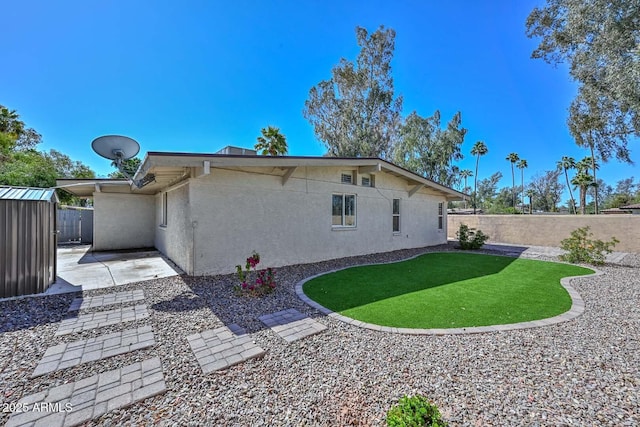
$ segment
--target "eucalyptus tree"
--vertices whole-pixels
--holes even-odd
[[[447,186],[452,186],[457,182],[459,168],[452,163],[463,158],[461,147],[467,130],[461,127],[461,113],[456,113],[443,131],[441,127],[440,111],[436,111],[432,117],[421,117],[414,110],[400,127],[400,136],[393,153],[393,160],[396,164],[434,181]]]
[[[486,145],[483,141],[477,141],[472,148],[471,153],[474,156],[476,156],[476,165],[474,179],[474,195],[473,206],[474,210],[473,213],[476,214],[477,202],[477,185],[478,169],[479,161],[480,157],[485,155],[488,153],[488,149]]]
[[[517,166],[521,171],[521,190],[523,193],[523,199],[524,197],[524,169],[528,167],[528,162],[524,159],[520,159],[517,164]],[[524,202],[523,200],[522,207],[522,213],[524,213]]]
[[[569,156],[563,156],[561,160],[556,163],[559,170],[562,170],[564,173],[566,181],[566,184],[570,194],[571,204],[573,208],[573,213],[577,214],[575,201],[569,180],[568,174],[568,170],[576,168],[576,163],[574,158]]]
[[[557,206],[561,199],[564,188],[564,184],[560,183],[559,179],[561,172],[557,169],[545,171],[543,173],[538,173],[531,178],[529,184],[529,188],[535,192],[534,196],[535,200],[534,204],[536,208],[546,212],[553,212],[557,211]]]
[[[640,31],[640,2],[633,0],[546,0],[545,6],[533,8],[526,22],[526,35],[531,38],[541,38],[540,43],[532,54],[532,58],[542,59],[551,64],[568,63],[570,76],[578,83],[578,92],[570,107],[568,121],[569,129],[579,145],[591,148],[593,159],[596,151],[603,163],[614,157],[623,162],[631,163],[628,146],[629,139],[640,136],[640,51],[638,43],[638,35]]]
[[[329,156],[372,157],[389,158],[398,135],[398,129],[401,122],[402,96],[395,97],[391,65],[395,44],[395,31],[381,26],[370,35],[365,28],[356,27],[356,37],[360,51],[355,62],[343,58],[331,71],[332,77],[328,80],[323,80],[310,89],[303,111],[304,117],[313,125],[316,138],[324,144]]]
[[[281,134],[279,128],[270,126],[266,128],[261,128],[261,136],[257,136],[257,142],[254,147],[256,151],[260,151],[262,155],[272,155],[270,156],[286,155],[288,151],[288,148],[285,135]]]
[[[510,162],[511,166],[512,178],[512,205],[515,210],[516,204],[515,179],[514,166],[520,159],[517,153],[510,153],[506,158],[506,160]]]

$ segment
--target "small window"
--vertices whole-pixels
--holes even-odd
[[[393,228],[393,232],[395,233],[399,233],[400,231],[400,199],[393,199],[392,216]]]
[[[352,184],[354,183],[353,178],[353,173],[351,172],[343,172],[341,175],[341,183],[348,184]]]
[[[438,228],[439,230],[443,230],[443,223],[444,219],[443,214],[443,202],[439,202],[438,205]]]
[[[162,211],[161,226],[167,226],[168,208],[168,194],[169,193],[165,192],[162,195]]]
[[[356,227],[356,196],[351,194],[334,194],[332,197],[332,227]]]
[[[374,187],[375,185],[375,177],[372,175],[368,175],[366,176],[362,176],[361,179],[361,185],[364,187]]]

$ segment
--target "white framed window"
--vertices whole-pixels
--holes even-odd
[[[443,202],[439,202],[438,205],[438,228],[439,230],[443,230],[444,220],[444,213]]]
[[[346,171],[341,173],[341,183],[346,184],[354,184],[354,175],[352,171]]]
[[[332,194],[332,227],[356,227],[356,194]]]
[[[161,226],[165,227],[167,226],[168,212],[168,192],[164,192],[163,194],[162,192],[162,211]]]
[[[393,199],[392,208],[392,216],[393,232],[395,233],[399,233],[400,231],[400,199]]]
[[[373,175],[363,175],[361,178],[361,186],[366,187],[375,187],[375,176]]]

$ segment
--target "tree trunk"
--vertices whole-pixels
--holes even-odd
[[[572,203],[573,210],[574,214],[577,214],[576,206],[574,197],[573,196],[571,188],[568,177],[567,169],[565,167],[564,172],[565,170],[565,176],[568,190],[569,190]]]
[[[596,184],[594,188],[594,192],[595,198],[594,196],[595,214],[597,215],[599,210],[598,203],[598,189],[597,182],[596,167],[594,153],[593,143],[591,144],[590,145],[591,153],[592,167],[594,175],[594,183]]]

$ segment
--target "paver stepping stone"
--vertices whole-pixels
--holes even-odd
[[[144,294],[143,290],[135,290],[131,291],[126,291],[90,297],[80,297],[73,300],[68,310],[69,312],[111,305],[143,300],[144,298]]]
[[[25,410],[13,414],[6,425],[11,427],[36,425],[51,426],[63,426],[67,427],[79,425],[113,410],[129,406],[133,403],[165,392],[166,390],[160,359],[156,357],[139,362],[76,381],[58,386],[44,391],[23,397],[16,406]]]
[[[55,371],[64,369],[81,364],[106,358],[155,345],[155,341],[151,325],[137,328],[68,343],[64,343],[48,348],[33,373],[32,378]]]
[[[123,307],[111,310],[85,314],[79,315],[76,317],[62,320],[58,329],[55,335],[58,336],[115,324],[123,322],[138,320],[148,318],[149,314],[144,304],[140,304],[132,307]]]
[[[215,329],[205,331],[187,336],[187,339],[191,348],[195,355],[197,360],[205,374],[226,368],[252,358],[264,355],[265,351],[255,343],[249,335],[236,336],[227,326]]]
[[[260,315],[259,320],[269,327],[281,337],[288,342],[292,342],[323,331],[328,327],[314,320],[294,309],[289,309],[278,312],[261,316]]]

